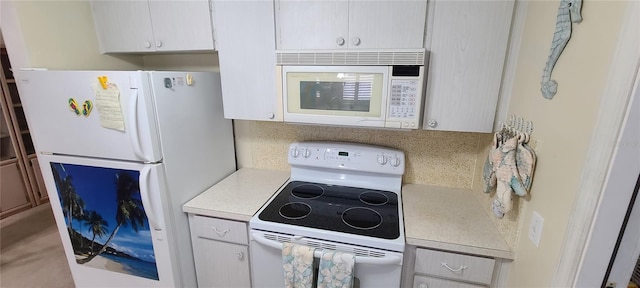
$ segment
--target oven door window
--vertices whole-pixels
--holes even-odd
[[[324,115],[379,117],[381,112],[383,93],[383,85],[384,73],[332,72],[289,72],[286,74],[287,82],[288,101],[287,109],[289,113],[319,114]]]

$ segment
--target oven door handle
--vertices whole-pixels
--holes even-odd
[[[383,257],[355,256],[355,260],[357,264],[365,264],[388,265],[392,264],[397,265],[402,265],[402,258],[394,255],[386,255]],[[251,231],[251,238],[260,244],[276,249],[281,250],[282,248],[282,243],[277,241],[272,240],[265,238],[263,234],[259,232]],[[314,253],[314,257],[319,258],[322,256],[322,249],[317,249]]]

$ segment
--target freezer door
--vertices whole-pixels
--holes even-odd
[[[145,162],[158,162],[162,159],[155,118],[153,96],[149,87],[150,83],[148,73],[140,71],[135,72],[117,71],[16,71],[15,73],[23,106],[35,147],[39,152]],[[98,77],[105,77],[107,90],[103,88]]]
[[[77,157],[46,155],[38,155],[39,161],[58,229],[76,286],[81,287],[180,287],[180,274],[177,267],[176,252],[172,245],[175,241],[172,230],[164,224],[172,222],[165,215],[166,191],[164,173],[162,164],[145,164],[119,161],[99,160]]]

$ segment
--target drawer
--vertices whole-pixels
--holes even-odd
[[[488,286],[482,286],[466,283],[449,280],[442,279],[425,276],[416,275],[414,278],[414,283],[413,288],[485,288]]]
[[[195,215],[193,217],[194,234],[199,237],[215,240],[223,241],[240,244],[248,245],[247,223],[201,216]]]
[[[445,252],[423,249],[416,249],[415,273],[424,274],[450,279],[463,281],[480,283],[488,285],[491,283],[496,259]]]

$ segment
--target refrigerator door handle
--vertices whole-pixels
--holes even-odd
[[[155,230],[160,231],[162,230],[160,223],[153,205],[152,204],[152,200],[149,192],[150,190],[149,183],[151,167],[150,165],[145,165],[145,167],[141,170],[140,175],[140,181],[139,179],[140,187],[141,197],[150,226]]]
[[[129,134],[130,141],[132,145],[135,156],[139,159],[145,161],[147,160],[142,150],[141,141],[140,143],[138,132],[138,89],[131,89],[129,101],[130,101],[128,114],[130,131]]]

